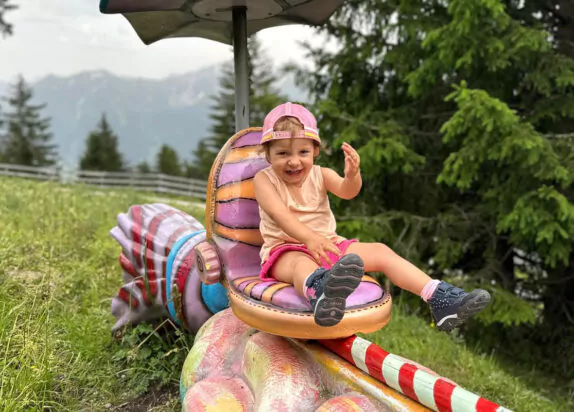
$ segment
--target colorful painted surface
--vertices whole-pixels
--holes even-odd
[[[389,353],[367,340],[354,336],[346,339],[308,342],[272,335],[253,329],[233,315],[229,308],[209,319],[196,336],[195,343],[184,364],[180,382],[182,411],[295,411],[299,412],[376,411],[502,412],[509,412],[505,408],[470,392],[422,365]]]
[[[422,411],[427,409],[373,379],[337,356],[330,353],[316,343],[306,343],[256,331],[235,317],[230,309],[217,314],[207,321],[197,334],[194,345],[184,364],[181,377],[182,410],[195,412],[212,411],[292,411],[298,412],[315,411]]]
[[[185,213],[164,204],[145,204],[131,206],[127,213],[118,214],[117,225],[110,232],[113,238],[120,244],[122,249],[119,259],[123,274],[124,285],[119,289],[117,296],[113,298],[111,312],[118,319],[112,329],[113,334],[119,331],[122,327],[169,317],[189,331],[196,332],[213,313],[209,310],[202,297],[202,286],[195,263],[195,247],[206,238],[203,225],[194,218]]]
[[[497,404],[466,390],[447,378],[443,378],[431,370],[417,363],[385,351],[377,345],[357,336],[353,336],[345,339],[319,341],[323,346],[345,359],[351,364],[398,392],[403,394],[434,411],[445,412],[465,411],[474,412],[508,412],[509,410]]]

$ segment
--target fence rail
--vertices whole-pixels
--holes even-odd
[[[26,166],[0,163],[0,175],[16,177],[30,178],[40,180],[60,181],[64,183],[81,184],[105,188],[131,188],[135,190],[192,197],[204,200],[206,199],[206,188],[207,182],[199,179],[188,178],[171,176],[159,173],[112,172],[78,170],[66,173],[56,167]]]
[[[17,177],[31,178],[39,180],[60,180],[60,176],[59,172],[57,168],[47,167],[39,167],[18,165],[6,164],[0,163],[0,175],[3,175]]]

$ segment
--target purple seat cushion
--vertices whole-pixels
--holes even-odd
[[[310,303],[296,291],[292,285],[286,283],[275,281],[263,281],[257,276],[248,276],[234,280],[233,285],[237,291],[246,297],[282,308],[297,311],[311,311]],[[365,276],[360,284],[357,288],[347,299],[347,309],[364,306],[379,300],[384,296],[384,292],[380,285],[370,276]]]

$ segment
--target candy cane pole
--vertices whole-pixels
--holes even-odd
[[[369,375],[408,397],[437,412],[509,412],[509,410],[497,404],[470,392],[451,382],[400,357],[387,352],[377,345],[354,335],[348,338],[332,340],[318,340],[320,344],[346,360]]]

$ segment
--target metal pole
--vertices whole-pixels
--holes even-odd
[[[233,7],[232,12],[233,36],[234,63],[235,77],[235,124],[236,132],[249,127],[249,90],[248,67],[247,30],[247,24],[246,7],[243,6],[239,7]]]

